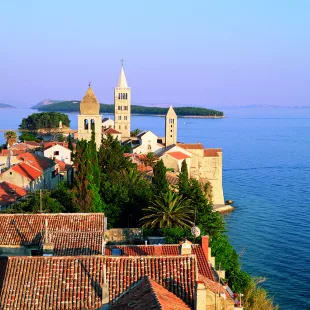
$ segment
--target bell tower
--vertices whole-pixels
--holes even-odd
[[[131,100],[131,89],[132,88],[128,87],[126,78],[122,63],[121,71],[119,77],[118,83],[114,90],[114,102],[115,106],[114,121],[114,129],[122,133],[122,140],[130,139],[130,134]]]
[[[166,147],[173,145],[177,143],[177,115],[171,105],[165,117],[165,141]]]
[[[80,140],[84,139],[85,140],[90,141],[92,132],[93,130],[95,133],[95,140],[97,148],[99,148],[101,144],[102,130],[102,116],[103,115],[99,114],[100,109],[100,105],[90,85],[87,91],[80,104],[80,113],[78,116],[78,139]]]

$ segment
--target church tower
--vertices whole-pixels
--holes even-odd
[[[78,139],[80,140],[84,139],[85,140],[90,141],[92,132],[93,130],[95,133],[95,140],[97,148],[101,145],[102,129],[102,115],[99,114],[100,109],[100,105],[92,89],[89,84],[89,87],[87,91],[80,104],[80,115],[78,115]]]
[[[177,143],[177,115],[171,105],[165,117],[165,141],[166,147],[173,145]]]
[[[122,133],[122,140],[130,139],[130,134],[131,100],[131,90],[128,86],[124,70],[122,66],[119,78],[118,83],[114,90],[114,102],[115,106],[114,121],[114,129]]]

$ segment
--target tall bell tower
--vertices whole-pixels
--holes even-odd
[[[177,115],[171,105],[165,117],[165,141],[166,147],[173,145],[177,143]]]
[[[119,77],[118,83],[114,90],[114,102],[115,106],[114,121],[114,126],[115,130],[122,132],[122,140],[130,139],[131,105],[131,88],[128,86],[123,66],[123,62],[122,64],[121,71]]]

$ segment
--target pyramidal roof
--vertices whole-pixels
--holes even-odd
[[[172,106],[170,106],[168,110],[167,115],[171,116],[175,116],[176,117],[177,116]]]
[[[128,86],[125,74],[123,67],[124,66],[122,66],[118,81],[117,87],[120,88],[128,88]]]
[[[100,105],[90,85],[87,91],[80,104],[80,113],[83,115],[99,115]]]

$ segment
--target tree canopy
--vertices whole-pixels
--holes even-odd
[[[22,130],[28,130],[30,131],[42,129],[44,128],[49,129],[58,128],[59,126],[59,122],[61,121],[63,126],[70,127],[70,121],[68,115],[57,112],[44,112],[40,113],[34,113],[25,118],[22,119],[22,123],[19,125],[19,129]]]

